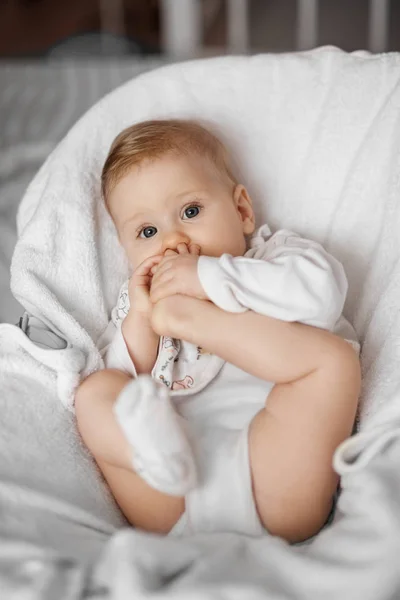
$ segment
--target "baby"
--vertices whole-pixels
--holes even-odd
[[[332,467],[333,450],[352,432],[360,389],[359,348],[353,327],[341,316],[348,286],[342,265],[319,244],[284,229],[273,234],[265,224],[257,232],[250,194],[235,176],[226,148],[212,133],[193,120],[156,120],[136,124],[122,132],[112,145],[102,172],[102,195],[134,274],[122,287],[107,330],[99,342],[106,368],[89,376],[78,388],[75,403],[77,422],[81,436],[94,457],[121,510],[132,525],[148,531],[181,536],[198,532],[234,531],[250,535],[276,534],[291,542],[301,542],[319,531],[329,516],[339,479]]]

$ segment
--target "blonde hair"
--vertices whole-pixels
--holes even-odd
[[[206,156],[214,165],[220,173],[228,177],[234,185],[238,182],[233,175],[227,150],[220,140],[212,133],[197,122],[191,120],[169,119],[167,120],[150,120],[135,124],[122,131],[113,142],[103,168],[101,178],[101,190],[106,205],[110,193],[120,180],[132,167],[140,164],[145,160],[153,160],[159,158],[168,153],[174,153],[179,156],[194,153],[200,156]]]

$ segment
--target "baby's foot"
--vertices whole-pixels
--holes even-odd
[[[168,389],[154,381],[149,375],[141,375],[125,386],[117,399],[113,409],[117,420],[133,450],[132,464],[136,472],[152,487],[164,493],[179,496],[183,496],[196,485],[196,469],[192,451],[183,428],[183,419],[177,413],[171,402]]]

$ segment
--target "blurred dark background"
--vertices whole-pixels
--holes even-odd
[[[365,49],[378,50],[400,50],[400,0],[153,0],[0,0],[0,57],[64,57],[80,55],[148,55],[161,54],[204,55],[222,54],[230,51],[271,52],[292,50],[307,46],[333,44],[347,50]],[[303,28],[316,30],[306,41],[299,39],[299,20],[303,13]],[[375,35],[380,35],[380,47],[374,42],[370,16],[374,10],[378,12]],[[244,44],[240,22],[244,13],[248,14]]]

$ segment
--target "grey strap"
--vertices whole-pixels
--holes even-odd
[[[58,350],[67,348],[67,341],[56,334],[45,324],[39,319],[31,315],[25,311],[23,315],[20,319],[18,325],[31,341],[41,348]]]

